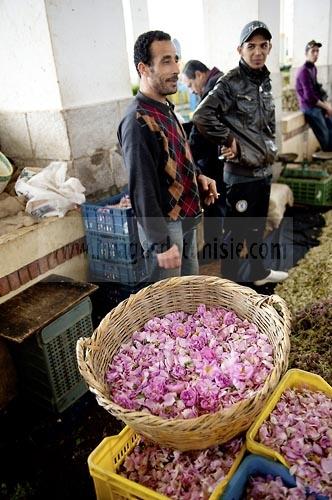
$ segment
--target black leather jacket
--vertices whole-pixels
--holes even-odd
[[[270,74],[266,67],[261,70],[253,70],[241,59],[239,66],[220,78],[214,88],[200,104],[194,114],[193,121],[201,133],[217,144],[230,146],[234,137],[238,146],[238,155],[235,160],[227,163],[232,172],[242,174],[244,169],[250,176],[252,171],[269,166],[274,162],[277,151],[274,140],[275,134],[275,110],[271,90]]]

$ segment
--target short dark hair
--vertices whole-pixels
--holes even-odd
[[[141,34],[137,39],[134,46],[134,63],[137,71],[139,74],[138,65],[141,61],[145,64],[150,65],[151,63],[151,55],[150,48],[151,44],[155,41],[170,41],[171,39],[170,35],[162,31],[157,30],[151,31]]]
[[[194,79],[195,77],[195,71],[199,71],[204,73],[209,71],[209,69],[205,64],[198,60],[189,60],[185,65],[182,72],[186,77],[190,79]]]

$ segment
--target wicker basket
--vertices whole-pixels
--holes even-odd
[[[77,346],[77,354],[79,369],[90,388],[96,395],[98,403],[113,415],[122,420],[139,434],[160,444],[184,451],[192,449],[202,449],[225,442],[248,428],[261,410],[266,400],[278,383],[281,376],[287,368],[289,351],[290,314],[283,299],[276,295],[262,296],[251,289],[217,277],[198,276],[165,279],[146,287],[122,302],[103,319],[91,338],[79,339]],[[270,373],[261,389],[252,398],[241,401],[228,408],[192,419],[166,419],[140,411],[127,410],[109,400],[109,389],[105,380],[105,373],[112,359],[122,344],[128,342],[135,331],[142,328],[144,324],[154,316],[163,316],[171,312],[182,310],[192,314],[202,302],[209,307],[216,306],[232,309],[240,317],[255,323],[261,331],[267,335],[273,347],[274,357],[274,368]]]

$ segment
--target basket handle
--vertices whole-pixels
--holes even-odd
[[[278,314],[285,325],[287,325],[290,330],[291,320],[291,314],[284,299],[282,299],[278,294],[273,294],[269,296],[265,295],[260,296],[256,303],[256,306],[260,307],[265,304],[271,305],[275,310]]]
[[[90,378],[91,372],[86,362],[86,351],[91,345],[91,340],[90,336],[85,338],[82,337],[77,340],[76,348],[76,352],[78,367],[80,372],[84,379],[88,382]]]
[[[278,315],[275,319],[279,324],[279,334],[275,339],[276,343],[281,343],[284,355],[284,359],[280,365],[280,376],[287,370],[290,345],[289,335],[291,328],[291,314],[287,307],[286,303],[278,294],[274,294],[269,296],[260,296],[259,300],[257,300],[255,305],[259,307],[266,305],[272,306],[275,311]]]
[[[268,297],[268,304],[273,306],[280,316],[282,316],[285,322],[291,322],[291,314],[284,299],[282,299],[279,295],[275,294],[273,294]]]
[[[266,304],[271,305],[282,318],[286,322],[291,322],[291,314],[287,307],[285,300],[280,297],[280,296],[276,294],[270,295],[260,295],[258,299],[255,302],[255,306],[260,307]]]

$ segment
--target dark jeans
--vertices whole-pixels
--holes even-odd
[[[218,250],[221,244],[222,238],[223,221],[225,214],[225,205],[226,189],[225,184],[223,181],[223,162],[217,159],[217,151],[215,151],[216,157],[215,159],[207,158],[202,160],[198,160],[197,163],[203,174],[215,180],[216,181],[217,191],[220,195],[218,199],[215,203],[208,206],[204,206],[204,246],[200,254],[200,259],[203,260],[218,259]]]
[[[307,122],[312,129],[323,151],[332,151],[332,118],[325,116],[324,111],[320,108],[316,107],[311,109],[304,111],[305,117]]]
[[[250,266],[250,281],[253,281],[265,278],[271,270],[265,269],[263,260],[262,249],[263,238],[268,210],[271,186],[271,175],[253,182],[244,182],[226,185],[227,194],[226,199],[226,215],[224,225],[224,239],[221,250],[222,267],[221,272],[223,277],[239,282],[243,281],[239,275],[239,270],[245,258],[248,259]]]
[[[222,241],[222,237],[223,223],[225,213],[225,209],[218,201],[214,204],[204,208],[204,221],[203,225],[204,229],[204,245],[199,255],[201,262],[218,259],[218,252]],[[222,199],[225,200],[225,197]]]

